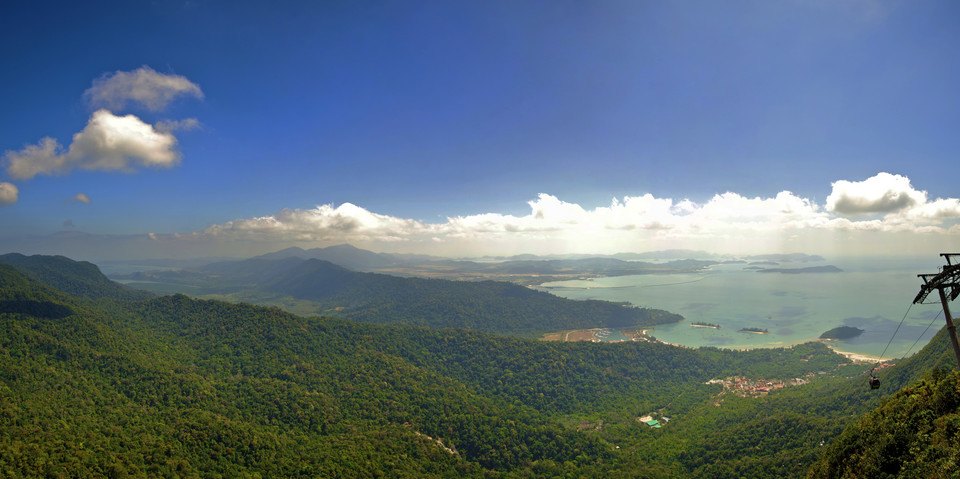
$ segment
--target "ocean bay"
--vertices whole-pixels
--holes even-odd
[[[685,320],[679,323],[659,326],[649,334],[664,342],[691,347],[706,346],[733,349],[781,347],[817,340],[822,333],[838,326],[851,326],[865,331],[857,337],[829,343],[836,349],[865,355],[880,356],[906,312],[906,318],[884,355],[888,359],[915,353],[944,325],[939,305],[910,305],[921,285],[917,274],[935,272],[936,257],[919,260],[886,258],[866,260],[830,261],[844,271],[837,273],[804,273],[800,274],[760,273],[746,268],[744,263],[717,265],[699,273],[679,274],[615,276],[544,283],[538,288],[569,299],[596,299],[629,303],[638,306],[662,309],[683,315]],[[719,329],[690,327],[695,321],[721,325]],[[741,332],[742,328],[768,329],[769,334],[753,334]],[[785,264],[784,267],[804,267],[812,264]]]

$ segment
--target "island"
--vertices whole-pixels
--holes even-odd
[[[758,334],[769,334],[769,331],[767,329],[752,327],[746,327],[748,328],[743,328],[738,331],[740,332],[744,332]]]
[[[839,326],[841,327],[834,328],[825,332],[818,337],[822,340],[841,340],[854,338],[862,334],[864,330],[855,327],[845,326]]]
[[[711,323],[701,322],[695,322],[691,323],[692,328],[693,327],[703,327],[716,329],[720,329],[720,325]]]

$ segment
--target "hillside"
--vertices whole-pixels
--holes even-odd
[[[819,460],[824,446],[830,444],[846,427],[880,404],[882,400],[921,378],[932,368],[953,367],[955,360],[944,328],[920,351],[910,358],[878,372],[881,382],[880,390],[871,390],[866,382],[871,365],[853,364],[840,368],[835,378],[808,384],[752,400],[745,400],[729,397],[718,406],[704,405],[694,411],[698,417],[695,424],[683,423],[669,439],[664,436],[658,445],[662,454],[675,454],[675,460],[684,465],[687,476],[709,478],[770,477],[805,477],[807,469]],[[776,357],[768,357],[762,361],[776,362]]]
[[[929,371],[923,379],[901,390],[850,426],[827,448],[819,462],[810,470],[809,478],[889,477],[894,478],[944,478],[960,476],[960,465],[957,460],[960,452],[960,372],[936,368]]]
[[[785,378],[835,366],[843,360],[819,345],[744,353],[714,350],[699,351],[654,343],[553,343],[485,335],[477,332],[363,324],[328,318],[303,318],[272,308],[191,299],[182,295],[128,303],[92,303],[52,291],[13,269],[0,267],[0,284],[8,298],[23,295],[71,309],[55,316],[23,310],[0,312],[0,452],[6,472],[19,476],[64,475],[259,475],[266,477],[449,475],[603,475],[622,471],[650,477],[676,477],[684,467],[670,458],[650,459],[636,453],[657,448],[657,436],[635,418],[656,408],[697,429],[693,412],[718,392],[719,386],[703,384],[708,379],[747,372]]]
[[[61,256],[51,256],[39,255],[27,256],[16,253],[0,255],[0,263],[8,264],[49,287],[57,289],[72,295],[88,299],[98,299],[109,298],[123,300],[141,300],[151,298],[153,295],[141,290],[126,287],[110,280],[102,273],[96,265],[88,262],[80,262]]]
[[[146,302],[105,317],[94,311],[52,316],[22,311],[0,313],[0,455],[5,473],[17,476],[172,475],[292,477],[402,475],[480,475],[484,468],[510,470],[535,461],[548,461],[535,467],[547,470],[574,470],[611,459],[599,441],[563,428],[528,406],[514,406],[477,394],[459,382],[380,350],[391,330],[378,331],[341,321],[297,318],[279,310],[192,300],[181,295]],[[0,268],[0,286],[44,295],[42,287],[10,268]],[[364,344],[370,333],[380,337],[371,345]]]
[[[359,323],[333,318],[295,316],[276,308],[191,299],[183,294],[136,302],[80,299],[52,289],[8,266],[0,266],[0,454],[4,473],[15,476],[260,476],[264,477],[479,476],[801,477],[840,433],[889,394],[923,376],[923,372],[942,363],[949,348],[942,332],[913,358],[881,371],[882,387],[874,392],[866,386],[866,366],[851,364],[819,343],[741,352],[709,348],[693,349],[646,342],[611,344],[545,342],[459,330]],[[653,429],[638,419],[653,414],[663,422],[663,429]],[[748,394],[733,384],[751,384]]]
[[[534,336],[561,330],[606,327],[621,328],[658,325],[682,320],[681,316],[661,310],[631,307],[603,301],[574,301],[507,282],[485,281],[459,281],[403,277],[374,273],[360,273],[317,259],[284,258],[280,259],[254,259],[213,264],[191,270],[138,273],[125,277],[145,283],[133,283],[148,288],[160,287],[167,291],[182,286],[181,291],[193,296],[214,295],[230,295],[233,299],[264,304],[286,304],[285,297],[308,302],[309,312],[371,323],[398,323],[436,328],[454,327],[499,334]]]
[[[649,326],[682,320],[679,315],[657,310],[631,307],[603,301],[574,301],[510,283],[490,281],[472,282],[416,278],[404,278],[373,273],[355,273],[319,260],[307,260],[280,277],[261,286],[261,290],[319,302],[332,310],[329,314],[365,322],[377,323],[398,322],[410,325],[436,328],[457,327],[497,334],[534,335],[557,330],[599,327],[626,327]]]

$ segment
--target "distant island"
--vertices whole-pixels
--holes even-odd
[[[743,328],[738,331],[740,332],[744,332],[758,334],[769,334],[769,331],[767,329],[752,327],[746,327],[748,328]]]
[[[716,329],[720,329],[720,325],[711,323],[701,322],[695,322],[691,323],[692,328],[693,327],[703,327]]]
[[[854,338],[862,334],[864,330],[855,327],[845,326],[841,326],[827,331],[820,335],[819,339],[826,340],[841,340]]]
[[[799,268],[775,268],[757,269],[757,273],[776,273],[791,274],[814,273],[833,273],[842,272],[843,270],[833,265],[827,265],[825,266],[819,266]]]

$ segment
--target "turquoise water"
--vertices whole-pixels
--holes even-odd
[[[798,274],[760,273],[743,269],[746,264],[718,265],[703,273],[687,274],[622,276],[544,283],[539,289],[572,299],[597,299],[628,302],[634,305],[662,309],[684,315],[685,322],[659,326],[650,334],[665,342],[693,347],[708,346],[737,349],[745,349],[787,346],[817,339],[822,332],[843,325],[856,327],[866,331],[856,338],[830,343],[839,350],[879,356],[893,335],[893,340],[883,358],[901,357],[918,351],[944,325],[939,304],[910,306],[920,287],[919,273],[934,273],[938,264],[936,255],[919,261],[904,259],[880,259],[798,264],[784,263],[776,267],[790,268],[834,264],[845,271],[838,273],[810,273]],[[751,334],[738,331],[746,326],[768,329],[770,334]],[[690,327],[696,321],[719,324],[721,329]],[[895,337],[894,332],[906,313],[906,317]]]
[[[602,342],[615,342],[628,341],[631,339],[624,335],[619,331],[615,330],[605,330],[600,334],[595,334],[595,338],[596,338]]]

